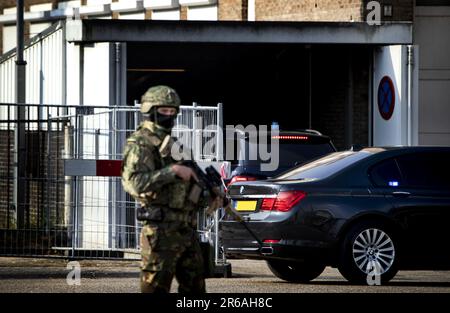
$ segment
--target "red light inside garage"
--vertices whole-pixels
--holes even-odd
[[[294,136],[286,135],[280,135],[278,136],[272,136],[272,139],[287,140],[307,140],[309,139],[308,136],[304,136],[292,135]]]
[[[264,243],[271,244],[275,244],[280,242],[280,240],[274,239],[267,239],[262,242]]]

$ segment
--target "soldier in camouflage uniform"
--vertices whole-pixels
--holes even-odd
[[[176,164],[180,159],[179,154],[175,160],[172,151],[178,151],[180,147],[173,147],[176,142],[170,135],[180,104],[179,96],[172,88],[165,86],[151,87],[141,98],[141,111],[146,119],[129,138],[124,150],[124,157],[122,169],[122,182],[125,190],[141,203],[142,208],[140,212],[143,228],[141,234],[141,245],[142,255],[140,283],[142,292],[169,292],[174,275],[179,283],[179,292],[200,293],[205,292],[204,270],[202,254],[196,232],[196,212],[199,206],[198,199],[192,199],[192,181],[196,180],[195,173],[188,167]]]

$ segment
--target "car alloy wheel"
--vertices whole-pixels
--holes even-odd
[[[374,228],[370,228],[363,231],[358,235],[354,241],[352,250],[353,254],[353,259],[360,270],[366,274],[368,274],[374,271],[378,274],[381,275],[387,272],[393,265],[395,258],[395,247],[391,238],[382,230]]]
[[[386,283],[392,279],[396,274],[398,270],[399,248],[399,244],[396,227],[379,221],[364,221],[353,226],[345,233],[340,248],[338,266],[340,273],[350,282],[356,284]]]

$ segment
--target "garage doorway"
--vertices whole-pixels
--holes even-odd
[[[196,102],[202,105],[215,105],[223,102],[224,116],[224,125],[250,124],[270,126],[276,120],[282,129],[293,130],[313,128],[331,137],[339,149],[346,148],[349,144],[346,132],[351,132],[351,143],[368,145],[368,86],[370,50],[367,46],[335,45],[273,44],[134,43],[133,43],[127,43],[127,103],[131,104],[138,100],[149,86],[160,84],[166,84],[175,88],[186,105]]]

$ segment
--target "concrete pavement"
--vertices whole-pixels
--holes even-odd
[[[401,271],[388,285],[378,286],[356,286],[348,284],[335,268],[327,268],[321,276],[309,284],[300,284],[288,283],[274,276],[270,271],[264,261],[246,260],[230,260],[233,267],[233,278],[215,278],[207,279],[207,291],[211,293],[360,293],[372,292],[377,293],[405,293],[450,292],[450,271]],[[66,278],[71,270],[66,268],[68,260],[56,259],[4,258],[0,258],[0,293],[18,292],[33,293],[37,292],[50,293],[90,293],[94,292],[105,293],[134,293],[139,292],[138,280],[139,274],[138,262],[122,261],[98,261],[94,260],[80,261],[81,271],[81,284],[71,286],[67,284]],[[178,283],[174,280],[171,291],[176,292]]]

